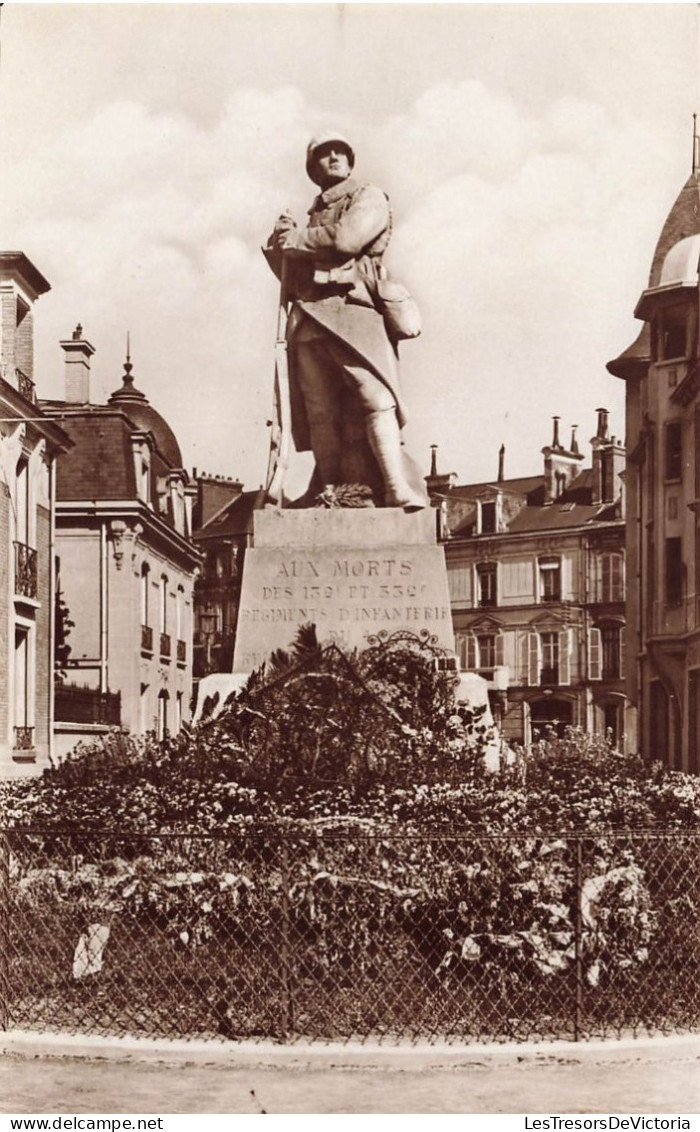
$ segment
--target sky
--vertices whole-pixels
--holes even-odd
[[[306,144],[320,129],[337,128],[354,141],[357,179],[379,184],[391,197],[395,230],[386,262],[421,304],[423,334],[401,346],[402,386],[408,409],[407,447],[427,473],[432,443],[438,445],[438,468],[465,482],[495,478],[500,444],[506,444],[506,476],[537,474],[556,413],[566,442],[575,423],[585,452],[601,406],[610,409],[612,433],[624,436],[624,384],[604,369],[639,333],[633,314],[665,216],[692,169],[692,113],[698,109],[698,9],[692,4],[314,4],[9,4],[2,6],[0,77],[0,151],[3,155],[0,229],[6,250],[23,250],[52,284],[35,313],[35,375],[40,397],[63,396],[63,354],[59,345],[80,321],[92,346],[92,400],[103,401],[121,382],[128,331],[136,384],[175,429],[187,468],[241,478],[250,489],[264,480],[272,400],[277,285],[260,251],[278,214],[288,208],[301,221],[316,192],[304,170]],[[296,458],[289,483],[306,474],[303,458]]]

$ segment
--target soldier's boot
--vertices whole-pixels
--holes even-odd
[[[399,427],[394,408],[370,413],[367,418],[367,433],[368,441],[383,477],[385,492],[385,506],[402,507],[406,511],[415,511],[425,507],[427,500],[406,480],[401,444]]]

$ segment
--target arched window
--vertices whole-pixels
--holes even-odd
[[[158,694],[157,736],[158,740],[162,741],[166,738],[168,731],[168,707],[169,697],[168,692],[163,690]]]
[[[159,627],[162,634],[167,633],[167,601],[168,579],[166,575],[162,575],[160,580],[159,595]]]
[[[142,626],[149,626],[149,600],[150,570],[148,564],[144,562],[141,567],[140,588],[140,596],[141,622]]]
[[[176,607],[175,611],[176,619],[176,639],[181,642],[184,638],[184,609],[185,599],[184,588],[182,585],[178,585],[176,593]]]

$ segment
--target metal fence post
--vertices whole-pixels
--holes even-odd
[[[280,939],[281,1007],[281,1036],[285,1039],[294,1028],[294,1013],[291,986],[291,960],[292,952],[290,940],[290,911],[289,892],[290,882],[287,841],[283,835],[281,846],[281,881],[282,885],[281,900],[281,909],[282,915]]]
[[[9,834],[5,831],[0,831],[0,1027],[1,1031],[7,1031],[10,1026],[9,995],[10,986],[9,971],[10,956],[9,949],[10,885],[10,847]]]
[[[581,1030],[583,1006],[583,972],[582,937],[583,933],[582,912],[582,841],[580,836],[575,838],[575,912],[574,923],[575,945],[575,992],[574,1015],[574,1040],[579,1041],[581,1037]]]

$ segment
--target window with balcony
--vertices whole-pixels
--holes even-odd
[[[682,421],[671,421],[666,424],[665,429],[665,480],[679,481],[683,478]]]
[[[612,626],[603,626],[600,631],[602,659],[602,680],[620,679],[623,675],[623,627],[618,625]]]
[[[658,361],[662,361],[685,357],[687,352],[687,317],[685,308],[679,305],[668,308],[661,313],[656,326],[656,356]]]
[[[619,603],[625,601],[624,568],[624,554],[620,552],[602,553],[598,560],[598,573],[595,597],[599,603]]]
[[[666,604],[671,607],[681,605],[683,598],[683,577],[684,569],[682,553],[682,539],[678,537],[666,539],[665,548],[665,592]]]
[[[150,624],[150,570],[147,563],[142,563],[140,577],[140,607],[141,629],[141,648],[143,652],[153,652],[153,630]]]
[[[158,696],[157,705],[157,737],[159,741],[163,741],[167,737],[168,731],[168,714],[169,696],[166,691],[161,691]]]
[[[32,536],[29,465],[28,459],[23,455],[17,464],[13,506],[15,521],[15,595],[33,599],[37,599],[37,551],[31,546]]]
[[[476,568],[477,580],[477,599],[479,607],[494,607],[497,603],[497,567],[495,563],[478,564]]]
[[[540,599],[543,603],[561,602],[561,560],[557,557],[539,558]]]
[[[168,579],[166,575],[162,575],[160,580],[159,591],[159,628],[161,633],[166,633],[168,627],[167,608]]]
[[[140,578],[140,597],[141,625],[149,625],[149,599],[150,571],[149,566],[144,562],[141,567]]]
[[[178,585],[176,592],[175,617],[175,636],[178,643],[178,660],[179,658],[179,647],[181,643],[184,645],[184,615],[185,599],[184,588],[182,585]]]
[[[560,653],[558,632],[544,632],[540,634],[541,654],[540,685],[555,685],[559,684]]]
[[[496,633],[488,633],[486,634],[477,634],[476,640],[477,644],[478,662],[478,668],[481,672],[493,670],[497,663],[496,656]]]
[[[31,752],[34,747],[33,707],[31,700],[31,629],[27,626],[15,625],[14,662],[14,750],[20,752]]]
[[[695,498],[700,500],[700,403],[695,408],[694,425],[694,451],[695,473]]]

